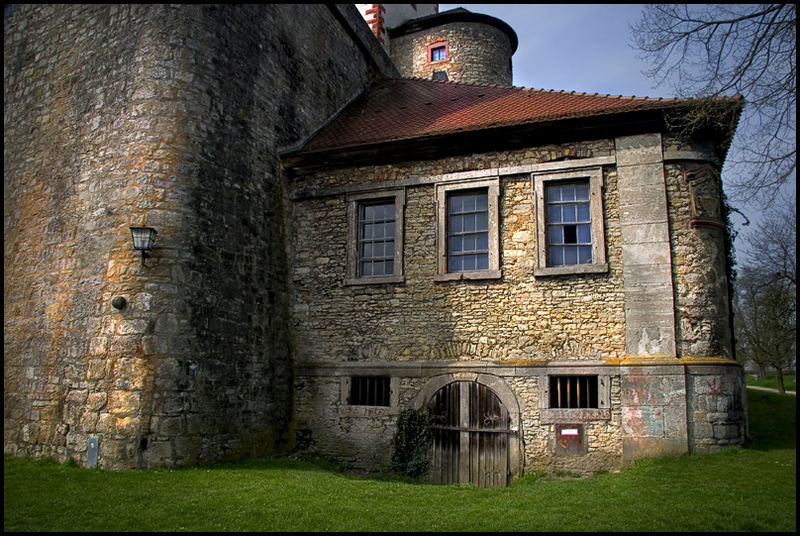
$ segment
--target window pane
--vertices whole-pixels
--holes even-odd
[[[563,235],[563,228],[560,226],[551,226],[549,236],[549,244],[564,244]]]
[[[560,201],[560,186],[551,185],[546,187],[546,191],[545,196],[547,202],[553,202]]]
[[[580,183],[575,185],[575,200],[581,200],[585,201],[589,200],[589,186],[588,182],[583,182],[585,183]]]
[[[482,251],[488,251],[488,233],[482,233],[476,236],[477,241],[477,245],[476,243],[477,250]]]
[[[561,209],[561,205],[550,205],[548,208],[548,223],[562,223]]]
[[[463,197],[463,203],[462,210],[466,212],[469,211],[474,211],[476,208],[476,195],[467,195]]]
[[[385,267],[384,275],[390,275],[394,274],[394,264],[393,260],[388,260],[384,262],[384,269]]]
[[[487,270],[489,267],[489,258],[488,254],[483,254],[477,255],[477,264],[476,268],[479,270]]]
[[[590,264],[592,261],[592,250],[591,246],[582,246],[578,249],[580,249],[580,264]]]
[[[579,204],[577,207],[578,214],[577,217],[577,221],[582,222],[590,222],[590,210],[588,204]]]
[[[458,253],[463,251],[463,237],[459,236],[450,237],[448,241],[448,253]]]
[[[361,263],[361,267],[362,265],[361,271],[362,275],[367,276],[372,275],[372,264],[370,261],[366,261]]]
[[[578,226],[578,242],[582,244],[591,244],[591,224],[583,224]]]
[[[563,227],[564,237],[564,244],[573,244],[577,243],[577,230],[575,225],[566,225]]]
[[[562,201],[575,201],[575,185],[571,184],[566,184],[561,187]]]
[[[576,205],[563,205],[562,208],[563,221],[571,223],[576,222]]]
[[[459,256],[449,257],[448,265],[449,263],[448,270],[454,272],[459,271],[463,271],[463,257]]]
[[[571,246],[564,246],[564,265],[570,265],[577,264],[577,247]]]
[[[481,212],[476,215],[476,231],[488,231],[488,211],[486,212]]]
[[[450,224],[449,233],[458,233],[463,232],[463,216],[455,215],[450,216]]]
[[[549,263],[554,266],[559,266],[563,265],[563,248],[559,246],[551,246],[549,249]]]
[[[481,211],[488,211],[488,195],[485,194],[481,195],[476,195],[476,210]]]
[[[463,217],[463,221],[464,225],[463,230],[465,232],[475,232],[475,214],[468,214]]]
[[[452,213],[457,213],[462,212],[462,202],[463,196],[450,196],[449,200],[450,202],[449,213],[454,214]]]
[[[475,251],[476,242],[475,235],[465,235],[463,238],[463,242],[462,251]]]

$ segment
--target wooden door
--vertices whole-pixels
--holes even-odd
[[[444,386],[435,393],[427,405],[431,422],[432,448],[431,479],[436,482],[447,483],[470,483],[480,486],[507,486],[509,467],[508,435],[511,431],[509,413],[495,393],[490,388],[476,382],[458,381]]]

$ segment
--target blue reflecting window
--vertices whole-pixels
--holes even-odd
[[[487,189],[461,191],[449,194],[447,201],[447,272],[455,272],[481,270],[489,270],[489,224],[488,193]]]
[[[589,180],[576,182],[561,182],[548,185],[545,189],[546,231],[548,266],[558,266],[584,264],[592,264],[592,241],[589,187]]]
[[[430,61],[434,62],[435,61],[440,61],[446,59],[446,48],[445,44],[440,46],[432,47],[430,50],[431,57]]]

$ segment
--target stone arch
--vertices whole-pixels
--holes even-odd
[[[429,379],[418,393],[414,400],[414,409],[421,411],[426,411],[428,402],[440,389],[453,382],[476,382],[489,388],[495,393],[505,407],[509,414],[511,428],[516,433],[509,436],[509,470],[513,478],[523,475],[524,462],[523,433],[521,424],[523,405],[514,392],[502,378],[491,374],[472,372],[456,372],[439,375]]]

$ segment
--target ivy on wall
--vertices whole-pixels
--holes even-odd
[[[393,452],[391,460],[391,467],[393,471],[407,476],[416,477],[423,475],[427,472],[429,465],[429,450],[431,439],[428,416],[412,409],[406,409],[398,416],[397,430],[392,442],[393,446]]]

